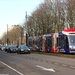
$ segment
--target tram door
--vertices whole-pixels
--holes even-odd
[[[46,40],[46,52],[51,52],[52,42],[52,37],[47,37]]]
[[[59,52],[65,53],[69,53],[69,48],[68,37],[64,35],[60,36],[59,37],[58,42],[58,46]]]

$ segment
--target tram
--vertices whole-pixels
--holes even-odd
[[[47,34],[38,36],[29,37],[28,41],[29,39],[29,47],[32,47],[32,50],[38,51],[49,52],[51,51],[52,45],[52,35],[50,34]]]
[[[42,36],[30,36],[32,37],[28,37],[28,44],[29,48],[33,51],[42,51]]]
[[[29,46],[32,47],[32,50],[41,51],[46,52],[59,53],[57,52],[68,53],[75,53],[75,28],[70,28],[66,29],[60,32],[50,34],[46,34],[39,36],[37,36],[29,37]]]
[[[61,32],[55,33],[54,33],[53,37],[54,41],[53,42],[54,44],[51,51],[53,52],[58,51],[56,52],[69,53],[75,53],[75,28],[68,28],[70,29],[66,29]]]

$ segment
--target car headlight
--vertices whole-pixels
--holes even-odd
[[[69,46],[72,51],[73,47],[74,46]]]
[[[21,49],[22,52],[24,49]]]
[[[29,49],[28,49],[29,51],[31,50]]]

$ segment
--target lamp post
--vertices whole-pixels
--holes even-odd
[[[29,45],[27,44],[28,40],[28,32],[27,21],[27,10],[26,13],[26,17],[25,15],[26,21],[26,45]]]
[[[9,41],[8,36],[8,23],[7,26],[7,46],[8,44],[8,39]]]
[[[23,42],[22,43],[23,38],[23,28],[21,26],[21,45]]]

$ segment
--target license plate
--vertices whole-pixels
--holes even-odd
[[[27,52],[29,51],[24,51]]]

